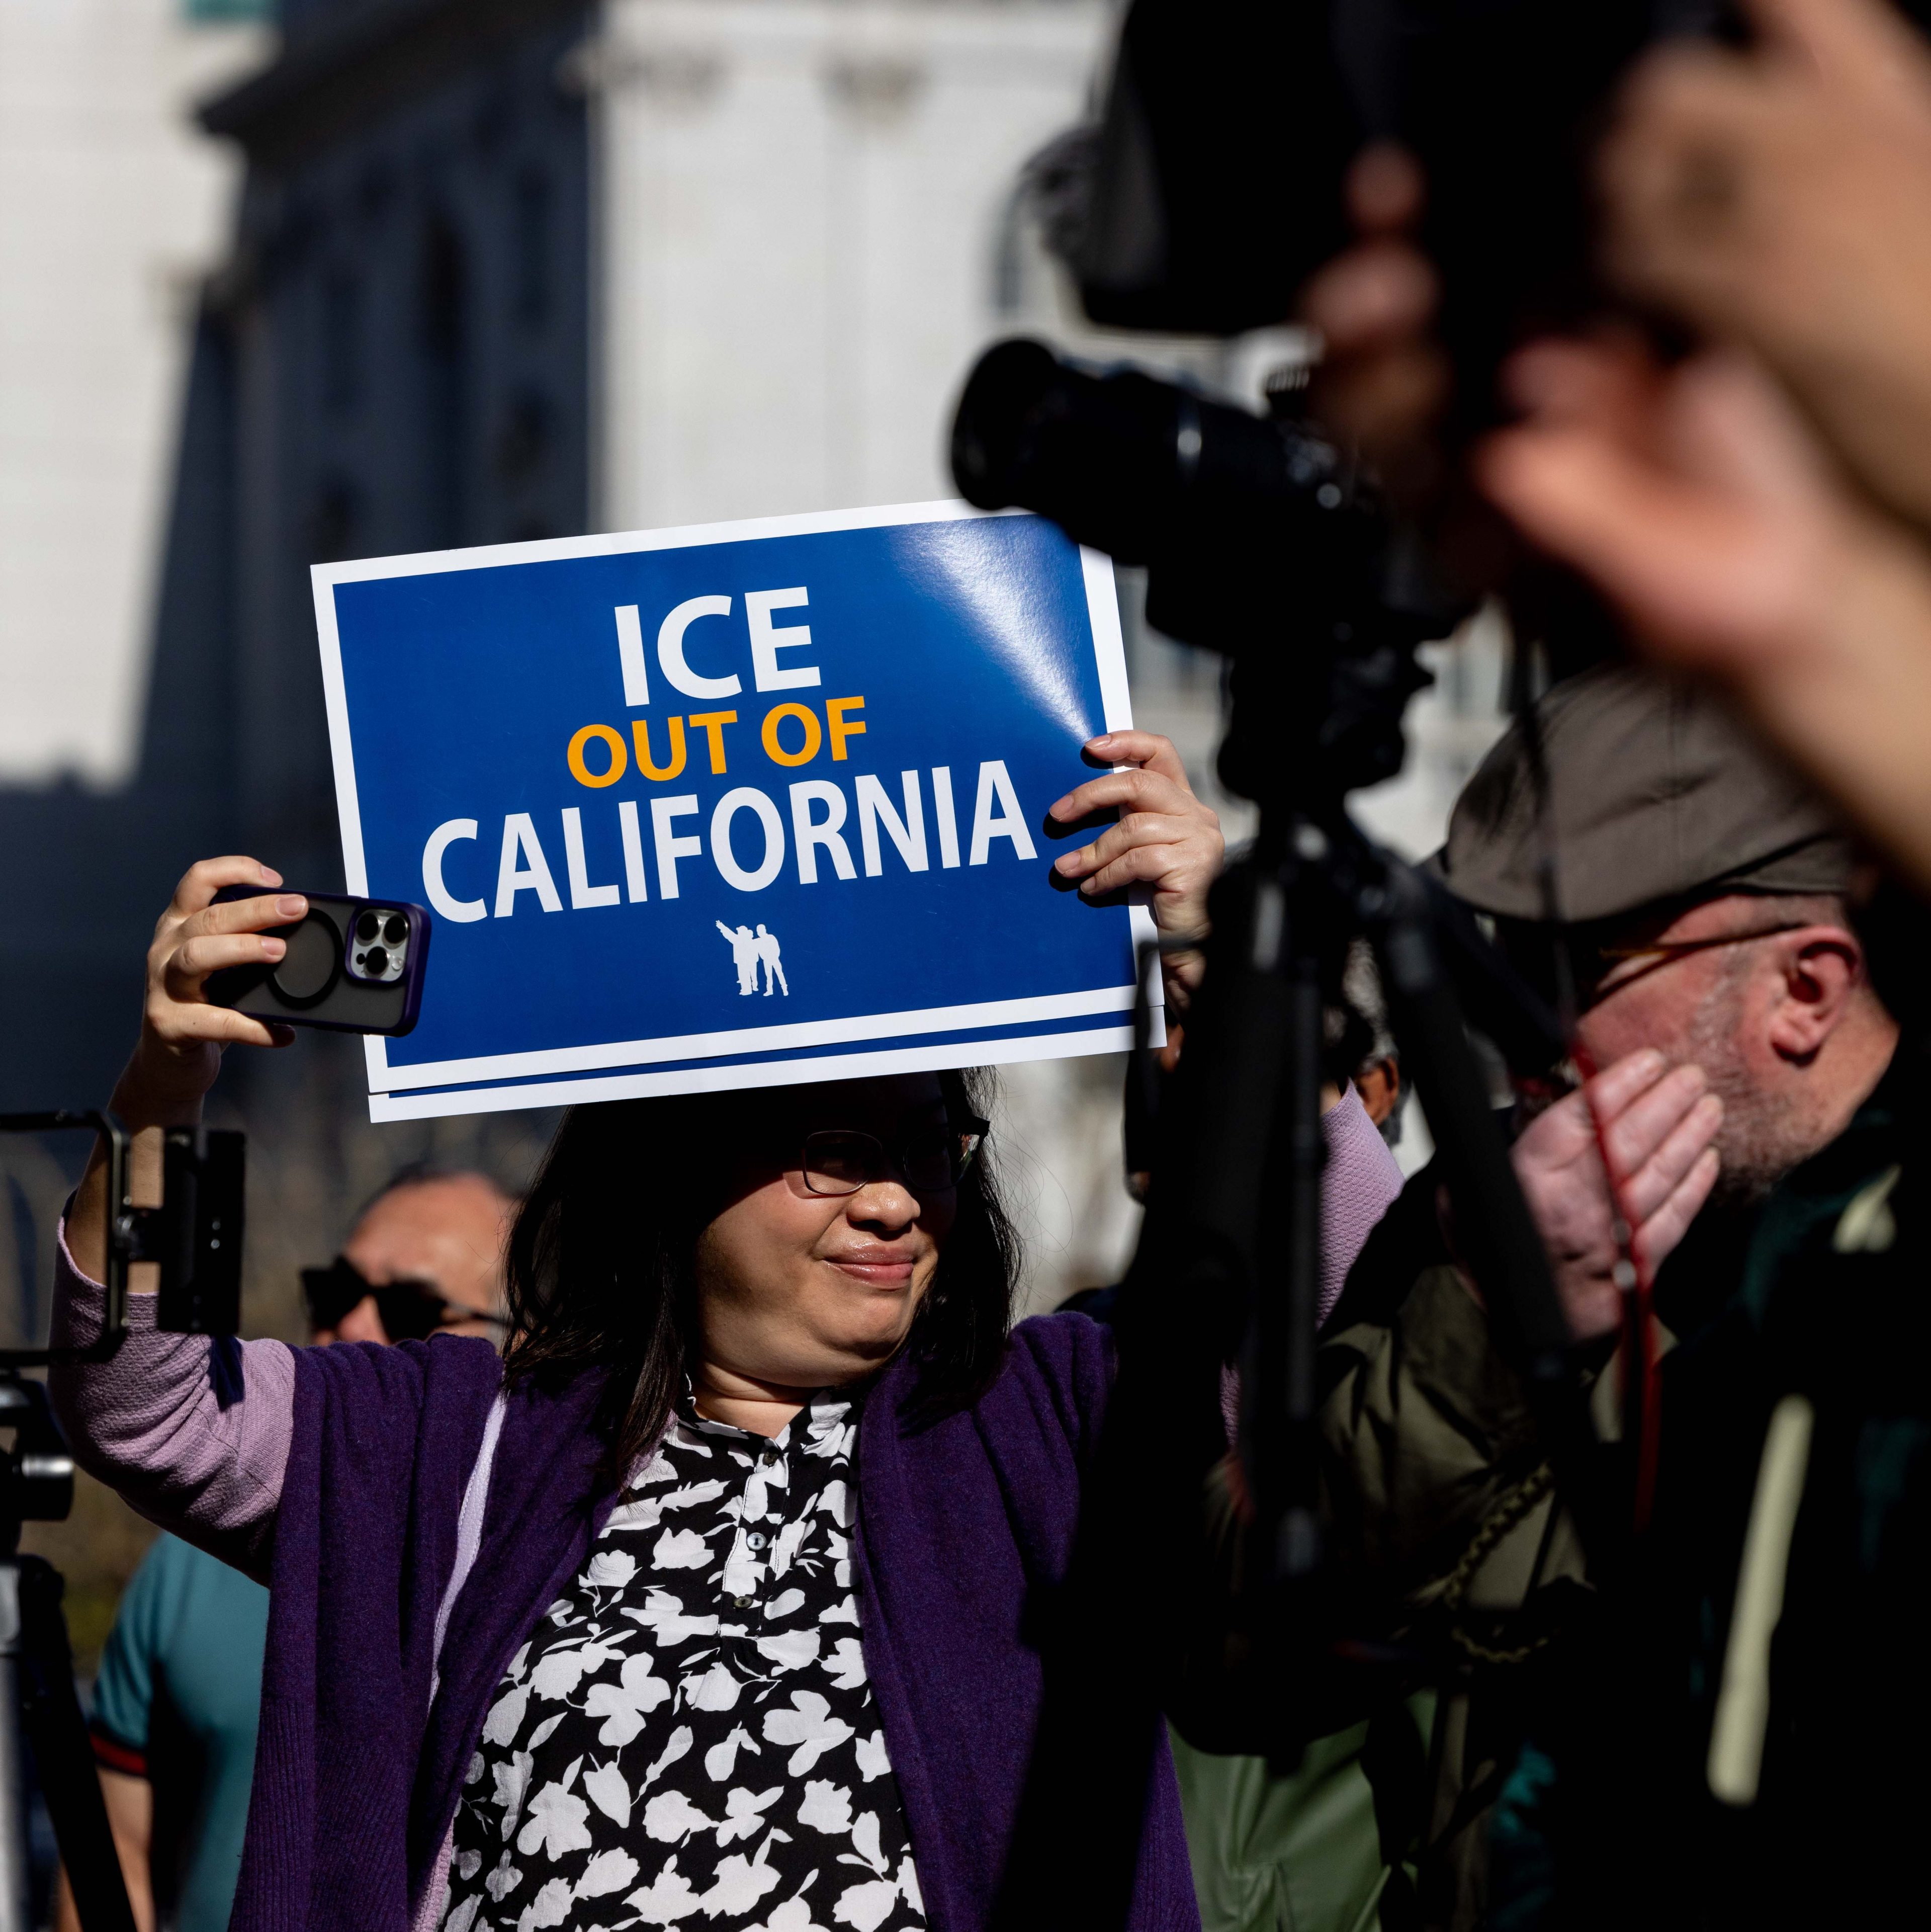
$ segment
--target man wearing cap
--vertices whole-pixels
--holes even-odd
[[[1593,1072],[1582,1091],[1519,1092],[1514,1160],[1594,1388],[1598,1432],[1612,1446],[1621,1424],[1620,1365],[1612,1365],[1628,1268],[1597,1150],[1607,1145],[1639,1256],[1655,1274],[1663,1432],[1654,1529],[1606,1592],[1615,1551],[1583,1548],[1558,1498],[1519,1384],[1492,1348],[1477,1283],[1459,1268],[1432,1174],[1417,1175],[1362,1252],[1323,1336],[1323,1432],[1337,1541],[1397,1605],[1388,1630],[1431,1654],[1443,1692],[1428,1784],[1387,1799],[1425,1816],[1417,1896],[1420,1924],[1633,1922],[1685,1911],[1687,1923],[1761,1922],[1654,1884],[1648,1854],[1736,1842],[1733,1818],[1707,1834],[1690,1822],[1714,1811],[1704,1764],[1729,1659],[1724,1639],[1771,1413],[1790,1369],[1766,1370],[1766,1322],[1788,1306],[1813,1310],[1813,1348],[1843,1325],[1828,1312],[1831,1283],[1844,1274],[1843,1216],[1897,1166],[1918,1108],[1892,1018],[1874,993],[1846,907],[1852,854],[1823,808],[1709,700],[1627,668],[1600,668],[1557,686],[1537,707],[1534,733],[1512,728],[1465,788],[1436,867],[1528,977],[1576,1012],[1577,1061]],[[1615,1534],[1630,1521],[1630,1456],[1610,1445]],[[1780,1718],[1803,1699],[1780,1678],[1769,1701]],[[1554,1884],[1560,1922],[1527,1911]],[[1635,1834],[1611,1851],[1600,1835],[1615,1817]],[[1653,1882],[1633,1900],[1613,1882],[1635,1873]]]

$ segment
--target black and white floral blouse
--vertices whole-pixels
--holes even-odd
[[[445,1932],[604,1932],[687,1923],[727,1932],[902,1932],[925,1924],[904,1818],[862,1659],[850,1560],[856,1411],[847,1400],[817,1399],[772,1441],[697,1417],[687,1402],[613,1511],[583,1572],[511,1663],[469,1768],[455,1824]]]

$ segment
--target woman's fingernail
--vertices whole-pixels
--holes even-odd
[[[286,950],[286,943],[279,938],[265,936],[260,942],[264,956],[271,960],[279,960],[285,955]]]
[[[298,895],[286,895],[277,899],[276,910],[283,916],[292,918],[301,916],[307,910],[305,898]]]
[[[1081,854],[1077,851],[1063,854],[1054,862],[1054,868],[1063,874],[1069,874],[1078,869],[1081,860]]]
[[[259,867],[260,882],[271,887],[279,886],[282,882],[282,878],[279,872],[264,865]]]

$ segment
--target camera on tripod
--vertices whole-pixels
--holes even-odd
[[[967,380],[952,434],[953,473],[963,494],[982,509],[1024,506],[1057,522],[1076,540],[1147,571],[1147,616],[1150,625],[1181,642],[1219,651],[1235,660],[1236,724],[1221,753],[1221,775],[1231,791],[1258,799],[1276,787],[1284,754],[1306,798],[1330,797],[1394,776],[1403,760],[1400,718],[1409,697],[1430,681],[1414,656],[1420,644],[1446,636],[1469,610],[1430,571],[1420,545],[1393,515],[1372,476],[1292,407],[1297,390],[1276,386],[1264,416],[1132,369],[1093,373],[1061,360],[1038,342],[1014,339],[988,350]],[[1265,748],[1243,727],[1265,717]]]
[[[1203,1468],[1226,1448],[1219,1396],[1230,1360],[1240,1369],[1243,1585],[1234,1611],[1246,1703],[1270,1736],[1294,1736],[1295,1661],[1331,1639],[1337,1576],[1324,1548],[1317,1430],[1324,1036],[1357,935],[1372,943],[1403,1064],[1426,1107],[1465,1261],[1485,1288],[1500,1347],[1521,1375],[1555,1460],[1567,1468],[1579,1414],[1567,1330],[1545,1252],[1516,1180],[1465,1018],[1538,1070],[1561,1057],[1561,1030],[1430,879],[1372,846],[1348,818],[1345,795],[1399,771],[1407,700],[1429,680],[1416,653],[1468,614],[1352,454],[1294,412],[1294,388],[1276,386],[1264,417],[1135,371],[1087,372],[1032,342],[1011,341],[990,350],[968,379],[953,428],[952,466],[961,493],[986,510],[1019,505],[1048,516],[1075,539],[1147,569],[1147,620],[1175,638],[1228,656],[1233,710],[1219,757],[1222,782],[1262,808],[1256,838],[1213,888],[1206,976],[1192,1000],[1178,1067],[1149,1095],[1151,1188],[1135,1258],[1115,1306],[1120,1373],[1108,1411],[1109,1460],[1087,1502],[1060,1618],[1078,1641],[1048,1668],[1069,1686],[1043,1725],[1033,1778],[1042,1801],[1021,1818],[1012,1864],[1042,1925],[1125,1916],[1124,1892],[1147,1780],[1145,1710],[1120,1691],[1189,1612],[1174,1591],[1193,1529]],[[1188,1448],[1175,1453],[1174,1415],[1200,1419]],[[1069,1823],[1063,1793],[1081,1793]]]

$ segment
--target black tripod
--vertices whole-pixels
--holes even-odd
[[[74,1683],[60,1574],[42,1558],[16,1552],[23,1522],[64,1520],[71,1508],[74,1468],[43,1387],[7,1367],[0,1370],[0,1426],[15,1431],[13,1445],[0,1460],[0,1932],[30,1932],[26,1775],[20,1740],[28,1746],[85,1932],[133,1932],[133,1921]],[[13,1709],[19,1714],[17,1730],[5,1717]]]
[[[1399,769],[1401,712],[1414,678],[1376,671],[1401,654],[1355,652],[1323,693],[1294,689],[1274,660],[1239,663],[1234,721],[1220,761],[1230,789],[1261,800],[1263,819],[1252,853],[1215,887],[1207,975],[1186,1021],[1185,1050],[1157,1115],[1153,1187],[1141,1243],[1115,1314],[1120,1361],[1067,1579],[1049,1611],[1042,1720],[1001,1905],[1003,1926],[1115,1928],[1126,1922],[1159,1714],[1185,1690],[1189,1628],[1197,1620],[1204,1479],[1225,1450],[1218,1399],[1223,1364],[1242,1366],[1241,1456],[1255,1519],[1243,1544],[1236,1612],[1220,1643],[1246,1687],[1246,1729],[1282,1759],[1415,1681],[1417,1660],[1351,1642],[1345,1586],[1321,1549],[1316,1370],[1324,1013],[1338,1004],[1349,943],[1363,933],[1374,946],[1403,1064],[1427,1108],[1461,1258],[1483,1287],[1498,1344],[1524,1378],[1561,1480],[1580,1469],[1589,1430],[1552,1279],[1464,1023],[1466,1012],[1522,1068],[1549,1068],[1564,1052],[1555,1016],[1502,965],[1444,892],[1366,841],[1342,808],[1346,790]],[[1312,720],[1282,752],[1293,719]]]
[[[239,1134],[153,1130],[134,1136],[111,1113],[63,1111],[0,1115],[0,1134],[85,1133],[103,1151],[107,1204],[104,1310],[100,1336],[85,1348],[0,1350],[0,1430],[13,1432],[12,1447],[0,1454],[0,1932],[31,1932],[27,1804],[22,1738],[31,1754],[84,1932],[133,1932],[133,1921],[74,1683],[60,1575],[41,1558],[17,1553],[25,1522],[64,1520],[73,1504],[73,1463],[41,1383],[26,1379],[21,1371],[61,1361],[103,1361],[124,1340],[130,1270],[138,1264],[151,1271],[159,1327],[178,1332],[233,1333],[238,1292],[242,1220],[242,1138]]]

